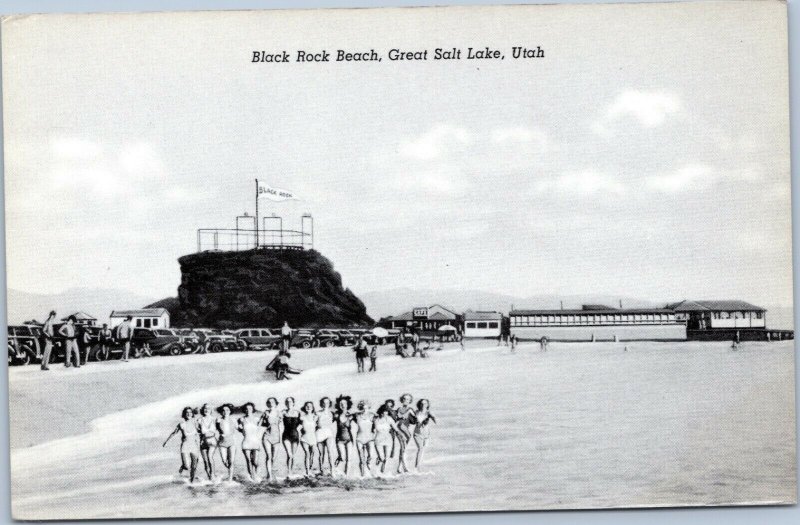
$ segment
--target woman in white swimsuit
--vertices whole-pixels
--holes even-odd
[[[208,404],[204,404],[201,408],[201,416],[198,420],[200,435],[200,452],[209,481],[213,481],[214,471],[214,460],[213,456],[217,446],[217,441],[216,418],[212,414],[211,409]]]
[[[265,430],[262,440],[262,444],[265,452],[265,458],[267,477],[270,481],[273,477],[273,472],[276,449],[281,440],[281,434],[282,416],[281,411],[278,407],[278,400],[271,396],[266,403],[266,410],[261,417],[261,424]]]
[[[216,423],[218,438],[218,448],[223,464],[228,470],[228,480],[233,481],[233,470],[236,452],[235,441],[234,443],[235,427],[231,414],[233,405],[225,404],[216,409],[221,414]]]
[[[190,407],[185,407],[182,412],[182,420],[176,427],[163,443],[162,447],[165,447],[169,440],[176,434],[181,434],[181,445],[180,452],[183,465],[190,465],[189,470],[190,482],[195,483],[197,466],[200,455],[200,450],[199,427],[198,422],[194,417],[194,410]]]
[[[396,422],[398,430],[399,454],[399,461],[397,471],[398,474],[403,472],[407,473],[409,471],[407,466],[405,453],[407,446],[411,439],[412,435],[412,418],[414,413],[414,409],[411,405],[413,398],[411,394],[401,394],[400,401],[401,405],[396,412]]]
[[[415,468],[418,470],[422,460],[424,450],[430,437],[430,423],[436,423],[436,419],[430,412],[430,404],[428,399],[420,399],[417,404],[417,410],[413,417],[415,424],[413,436],[417,449]]]
[[[318,441],[317,436],[318,418],[316,414],[313,402],[307,401],[303,406],[301,410],[300,421],[300,440],[304,453],[304,465],[306,477],[310,477],[313,468],[314,454]]]
[[[329,467],[329,471],[333,476],[332,455],[333,451],[336,447],[335,442],[337,426],[334,417],[331,398],[323,397],[319,402],[320,409],[317,413],[318,421],[317,439],[318,443],[319,459],[319,474],[323,475],[323,465],[326,459]]]
[[[396,424],[390,414],[390,408],[385,404],[378,409],[377,414],[373,422],[374,442],[377,455],[377,464],[379,464],[381,473],[385,472],[389,452],[394,440],[394,433],[398,431]]]
[[[360,471],[362,477],[370,473],[370,457],[374,443],[373,422],[374,415],[370,410],[369,401],[363,400],[358,403],[357,407],[358,411],[355,416],[354,420],[357,426],[356,442],[356,446],[358,454]]]
[[[262,446],[261,441],[261,434],[264,427],[260,424],[261,417],[255,414],[255,405],[249,401],[243,407],[245,415],[238,420],[237,425],[237,430],[243,434],[242,448],[244,455],[249,478],[253,481],[258,481],[257,475],[258,469],[258,453]]]

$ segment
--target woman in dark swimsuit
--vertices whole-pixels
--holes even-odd
[[[299,426],[301,422],[299,411],[294,408],[296,400],[292,397],[286,397],[285,402],[286,409],[283,412],[283,432],[282,437],[283,445],[287,455],[287,477],[291,475],[294,465],[294,457],[300,442]]]
[[[396,421],[398,429],[399,451],[399,461],[397,471],[398,474],[409,471],[406,462],[405,452],[407,446],[412,438],[414,409],[411,405],[413,398],[411,394],[401,394],[400,400],[401,406],[397,409]]]
[[[338,455],[335,465],[344,461],[344,474],[346,477],[349,473],[349,463],[350,449],[354,439],[354,432],[352,431],[353,419],[350,410],[353,405],[352,399],[348,396],[339,396],[336,401],[336,406],[337,410],[334,418],[336,423],[336,443]]]

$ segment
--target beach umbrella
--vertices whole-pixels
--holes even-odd
[[[389,336],[389,332],[385,329],[381,327],[377,327],[372,329],[372,334],[376,336],[381,338]]]
[[[450,325],[443,325],[438,328],[439,333],[440,332],[457,332],[456,328]]]

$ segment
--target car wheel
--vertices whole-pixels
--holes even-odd
[[[303,347],[301,348],[307,349],[311,347],[311,342],[306,340],[307,341],[303,341],[301,345]]]
[[[177,356],[182,354],[182,350],[181,346],[177,344],[174,344],[170,346],[168,351],[169,355],[173,356]]]
[[[223,347],[222,344],[218,343],[214,343],[209,347],[209,351],[212,353],[219,353],[223,351]]]
[[[15,364],[16,360],[16,354],[13,348],[9,345],[8,346],[8,365],[9,367]]]
[[[333,340],[329,340],[325,342],[325,346],[329,348],[330,348],[336,345],[335,344]]]
[[[243,351],[249,351],[250,349],[250,345],[246,342],[240,342],[239,345],[240,350]]]

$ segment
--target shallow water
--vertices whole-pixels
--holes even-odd
[[[91,432],[12,451],[12,507],[16,519],[250,515],[534,509],[765,503],[792,503],[796,496],[793,342],[744,344],[735,352],[725,343],[638,343],[552,344],[546,353],[536,345],[522,346],[514,353],[493,346],[436,352],[428,359],[381,358],[378,373],[357,375],[351,363],[317,367],[286,383],[228,384],[230,380],[106,415],[92,422]],[[181,406],[253,400],[262,408],[265,397],[294,395],[299,402],[346,393],[371,400],[374,406],[405,391],[430,399],[437,421],[420,475],[380,479],[345,479],[291,480],[276,484],[246,482],[188,485],[176,475],[179,463],[177,438],[164,449],[160,444],[177,422]],[[276,460],[279,478],[286,477],[283,451]],[[119,397],[142,385],[119,385],[115,389]],[[234,354],[225,357],[229,367],[240,366]],[[238,456],[237,472],[244,472],[243,457]],[[295,468],[302,468],[301,451]]]

